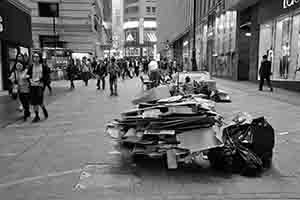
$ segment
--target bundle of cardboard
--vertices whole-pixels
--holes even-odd
[[[189,96],[179,96],[169,97],[162,99],[157,99],[146,102],[141,102],[133,109],[122,113],[121,119],[114,120],[107,125],[107,133],[117,141],[119,148],[127,151],[133,156],[145,156],[151,158],[167,158],[167,163],[169,168],[177,168],[179,162],[185,162],[193,153],[206,151],[212,148],[219,147],[223,145],[222,141],[217,137],[215,129],[220,116],[214,111],[215,104],[211,101],[203,99],[198,95],[191,95]]]

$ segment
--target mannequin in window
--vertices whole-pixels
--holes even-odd
[[[296,79],[297,73],[298,72],[300,72],[300,56],[298,52],[297,56],[297,60],[296,67],[294,74],[294,81]]]
[[[280,78],[288,79],[289,69],[289,63],[290,65],[289,56],[289,47],[287,43],[284,47],[283,45],[283,55],[280,61]]]

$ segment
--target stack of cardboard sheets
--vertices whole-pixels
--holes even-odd
[[[166,157],[169,168],[177,168],[177,163],[183,161],[193,153],[204,151],[223,145],[222,141],[217,138],[214,127],[218,120],[219,115],[214,110],[214,103],[208,100],[203,99],[199,96],[176,96],[149,102],[144,102],[140,104],[134,109],[122,113],[122,118],[115,120],[108,124],[107,130],[110,135],[117,140],[119,147],[129,152],[134,156],[141,155],[152,158],[161,158]]]

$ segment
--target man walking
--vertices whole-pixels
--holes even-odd
[[[105,90],[105,79],[107,75],[107,69],[105,63],[103,61],[99,61],[99,62],[95,69],[95,73],[97,76],[97,90],[100,90],[101,86],[100,88],[101,81],[102,83],[102,89]]]
[[[263,62],[262,60],[261,66],[259,71],[260,79],[259,91],[262,91],[263,89],[264,84],[264,80],[266,80],[271,92],[273,92],[273,89],[271,83],[270,76],[272,75],[271,68],[271,61],[268,61],[268,59],[267,55],[264,55],[263,58]]]
[[[118,74],[120,70],[119,71],[119,66],[115,63],[116,61],[114,57],[111,60],[111,65],[110,63],[108,71],[109,72],[109,76],[110,90],[111,92],[110,96],[114,96],[112,95],[118,96],[117,89]]]

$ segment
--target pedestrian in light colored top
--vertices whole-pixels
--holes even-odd
[[[43,66],[41,57],[38,53],[34,53],[32,57],[33,63],[31,67],[30,66],[29,71],[28,73],[30,77],[31,87],[31,103],[33,107],[35,113],[35,117],[32,122],[35,123],[39,121],[40,121],[39,112],[39,107],[41,107],[43,112],[46,119],[48,118],[48,112],[44,104],[44,93],[45,77],[47,77],[47,70],[45,66]]]
[[[25,122],[29,116],[30,118],[30,103],[29,105],[30,99],[30,85],[28,71],[25,66],[21,62],[17,62],[15,70],[12,73],[10,79],[14,84],[17,84],[18,88],[18,96],[23,108],[24,112],[24,116],[23,118]]]

